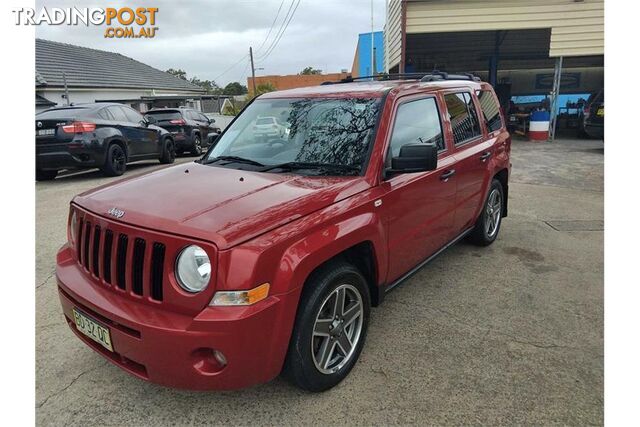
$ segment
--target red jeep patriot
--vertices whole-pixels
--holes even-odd
[[[435,74],[332,84],[268,93],[252,101],[230,125],[202,159],[102,186],[73,198],[68,221],[68,241],[57,254],[57,275],[60,299],[68,325],[87,345],[132,375],[163,385],[191,389],[234,389],[268,381],[282,373],[297,386],[317,392],[338,384],[353,368],[365,343],[370,307],[380,305],[385,294],[434,257],[465,236],[478,245],[489,245],[495,240],[507,211],[510,141],[493,88],[470,75]],[[257,125],[267,121],[277,128],[270,134]]]

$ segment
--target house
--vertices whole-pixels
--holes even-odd
[[[179,104],[201,110],[201,97],[205,94],[205,90],[182,79],[120,54],[41,39],[36,39],[36,74],[35,78],[36,100],[36,112],[58,105],[110,101],[121,102],[143,112],[154,106],[154,98],[171,97]]]

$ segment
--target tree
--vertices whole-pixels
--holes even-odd
[[[242,95],[247,93],[248,91],[246,86],[242,85],[238,82],[232,82],[228,84],[227,84],[223,90],[222,93],[225,95]]]
[[[201,80],[194,76],[189,81],[193,84],[197,86],[201,87],[206,90],[207,94],[221,94],[222,90],[214,81],[210,80]]]
[[[322,70],[320,69],[314,69],[313,67],[309,66],[307,67],[306,67],[298,74],[301,75],[318,75],[322,73]]]
[[[186,73],[187,72],[181,69],[175,69],[171,68],[167,70],[166,71],[166,72],[175,76],[183,80],[187,80]]]

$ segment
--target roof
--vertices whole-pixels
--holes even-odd
[[[35,105],[38,106],[53,106],[57,104],[37,94],[35,94]]]
[[[68,87],[101,88],[159,89],[182,91],[189,91],[199,94],[205,91],[201,88],[177,77],[120,54],[36,38],[36,86],[60,87],[64,86],[63,71],[65,75]]]
[[[385,93],[395,88],[400,88],[408,90],[421,89],[424,91],[434,91],[442,89],[457,88],[481,89],[482,85],[487,83],[464,80],[447,80],[427,82],[421,82],[417,80],[385,80],[383,81],[366,81],[347,83],[340,83],[317,86],[306,87],[280,91],[270,92],[259,97],[262,98],[284,98],[337,96],[338,97],[380,97]]]

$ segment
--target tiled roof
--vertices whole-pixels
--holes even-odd
[[[160,89],[182,91],[191,91],[195,93],[204,93],[203,89],[177,77],[120,54],[40,39],[36,39],[36,86],[64,86],[62,74],[64,71],[68,87],[115,88],[148,89]]]

